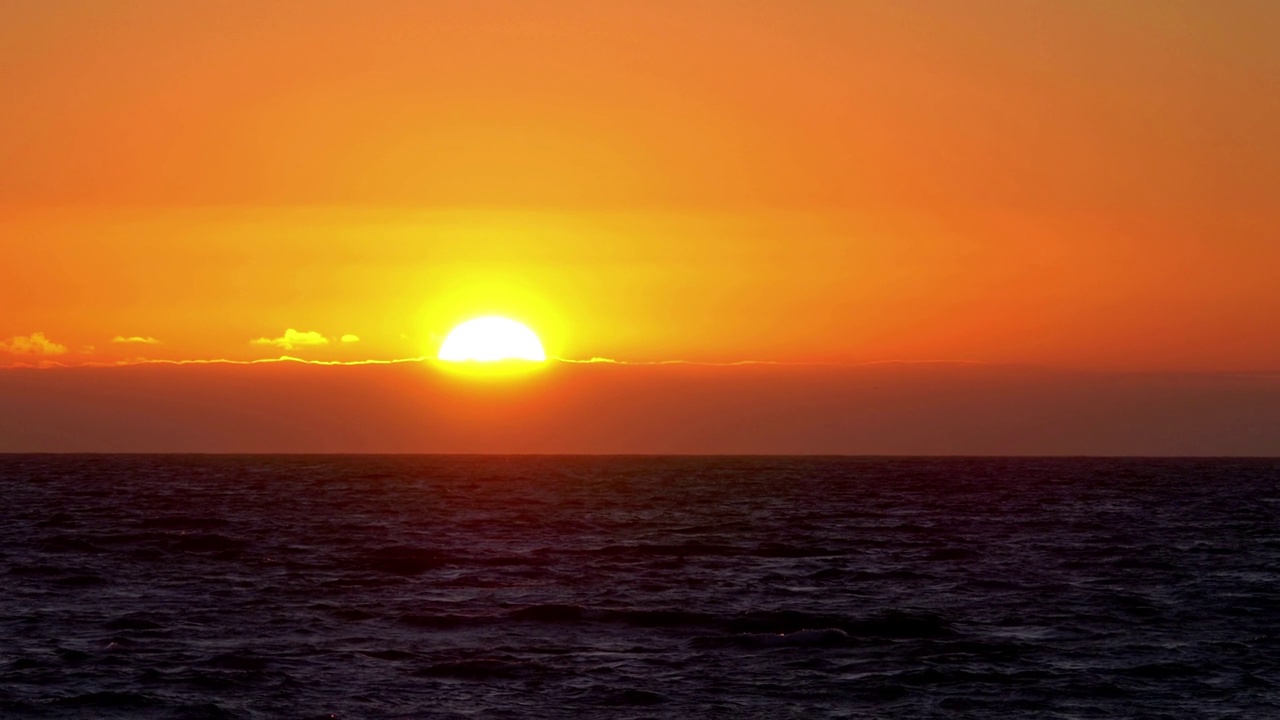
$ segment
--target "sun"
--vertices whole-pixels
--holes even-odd
[[[449,333],[440,347],[437,356],[439,360],[447,362],[468,362],[491,363],[511,361],[545,362],[546,354],[539,338],[532,330],[520,322],[499,316],[487,316],[469,320],[458,325]]]

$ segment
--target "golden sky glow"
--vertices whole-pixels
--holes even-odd
[[[583,359],[812,362],[963,361],[1132,370],[1272,370],[1280,366],[1280,215],[1273,195],[1280,183],[1280,102],[1272,86],[1280,71],[1280,5],[1262,2],[752,2],[351,2],[10,0],[0,5],[0,364],[299,357],[337,361],[430,356],[457,323],[483,314],[518,316],[537,329],[549,355]]]

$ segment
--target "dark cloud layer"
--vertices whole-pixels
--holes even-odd
[[[456,377],[419,364],[326,367],[283,363],[272,365],[139,366],[110,368],[14,369],[0,373],[0,451],[179,452],[286,452],[711,453],[1145,455],[1280,455],[1280,377],[1263,375],[1079,373],[1010,367],[937,365],[696,367],[556,364],[536,377],[479,380]]]

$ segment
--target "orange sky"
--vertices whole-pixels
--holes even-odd
[[[434,2],[2,0],[0,24],[0,365],[54,358],[68,364],[137,358],[259,358],[285,351],[253,340],[314,331],[329,341],[287,353],[317,359],[401,358],[433,353],[444,331],[467,316],[496,312],[528,321],[556,355],[634,360],[955,361],[1140,371],[1251,371],[1280,369],[1280,113],[1280,5],[1268,2],[751,2]]]

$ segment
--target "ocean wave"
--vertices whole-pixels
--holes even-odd
[[[780,637],[804,631],[838,633],[843,637],[868,638],[940,638],[953,636],[955,632],[948,620],[933,613],[913,611],[889,611],[865,618],[855,618],[797,611],[753,611],[721,615],[710,613],[670,609],[614,608],[605,609],[563,604],[543,604],[518,608],[501,615],[478,616],[418,614],[401,615],[399,621],[403,624],[421,628],[454,629],[511,623],[531,623],[565,625],[612,624],[640,628],[687,629],[726,633],[739,636]],[[803,636],[796,636],[793,641],[800,642]]]
[[[474,658],[433,664],[415,671],[413,675],[420,677],[443,677],[474,681],[517,679],[527,678],[545,671],[545,666],[535,661],[506,658]]]
[[[295,717],[565,718],[593,720],[723,717],[968,717],[1280,717],[1280,616],[1274,613],[1280,504],[1256,501],[1275,494],[1276,461],[1145,461],[670,458],[0,457],[0,677],[0,717],[178,720]]]
[[[208,530],[227,527],[232,523],[223,518],[196,516],[164,516],[141,519],[135,523],[137,527],[149,529],[184,530]]]
[[[58,707],[95,710],[106,709],[140,709],[154,706],[160,703],[154,698],[145,694],[130,692],[103,691],[82,694],[60,698],[52,702]]]

